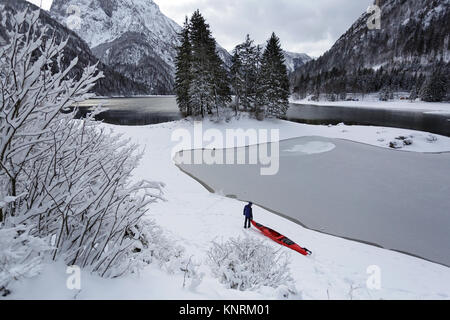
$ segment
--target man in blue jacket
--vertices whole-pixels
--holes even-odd
[[[253,220],[252,207],[252,202],[249,202],[244,208],[244,215],[245,217],[244,228],[250,228],[251,226],[251,221]]]

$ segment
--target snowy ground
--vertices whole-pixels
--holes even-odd
[[[345,107],[366,108],[374,108],[387,109],[421,111],[427,113],[450,114],[450,103],[432,103],[420,101],[413,101],[396,99],[388,101],[379,101],[378,95],[368,95],[363,98],[360,96],[356,97],[360,101],[334,101],[334,102],[323,99],[319,101],[312,101],[307,98],[301,100],[291,99],[290,102],[296,104],[318,105],[327,106]]]
[[[232,237],[248,235],[263,238],[256,230],[244,230],[242,215],[243,203],[209,192],[197,182],[179,170],[174,164],[171,157],[176,142],[171,141],[171,135],[174,129],[183,128],[193,131],[192,122],[184,120],[175,122],[143,127],[114,127],[116,132],[122,132],[145,148],[145,153],[140,165],[135,171],[135,178],[164,181],[167,185],[164,197],[168,200],[151,206],[149,216],[164,228],[169,238],[185,247],[194,260],[202,264],[199,270],[205,274],[200,286],[193,289],[182,289],[183,275],[169,275],[154,266],[147,267],[140,274],[113,280],[106,280],[83,273],[81,292],[68,291],[65,285],[67,277],[65,266],[55,263],[47,265],[42,275],[34,279],[23,281],[15,285],[11,299],[185,299],[275,299],[279,297],[275,290],[264,288],[256,292],[242,292],[224,288],[211,274],[205,263],[205,253],[213,240],[220,241]],[[300,294],[293,298],[314,299],[450,299],[450,268],[399,253],[311,231],[256,206],[254,213],[260,221],[286,235],[297,234],[302,236],[293,240],[314,251],[314,255],[308,258],[291,251],[291,270]],[[207,120],[203,125],[204,129],[215,128],[223,131],[228,128],[280,129],[280,139],[304,136],[321,136],[346,139],[388,148],[388,141],[398,136],[413,136],[413,145],[403,147],[408,151],[439,152],[450,151],[450,138],[432,135],[438,139],[430,143],[429,134],[408,130],[373,127],[347,126],[312,126],[276,120],[262,122],[246,119],[226,124],[216,124]],[[368,267],[374,265],[381,271],[381,290],[367,289]],[[278,249],[277,244],[267,240],[272,245]]]

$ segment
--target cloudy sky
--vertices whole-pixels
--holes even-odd
[[[198,7],[210,25],[217,42],[228,50],[232,50],[236,44],[241,43],[248,32],[257,43],[263,43],[270,35],[273,30],[280,38],[284,49],[295,52],[303,52],[315,57],[319,56],[331,47],[334,43],[371,4],[374,0],[239,0],[154,0],[160,7],[164,14],[182,25],[185,15],[191,15]],[[51,0],[42,0],[43,7],[49,9]],[[41,0],[29,0],[39,5]]]

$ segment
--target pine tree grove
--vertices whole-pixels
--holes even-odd
[[[234,96],[235,94],[235,108],[236,112],[240,108],[246,111],[269,117],[284,117],[288,109],[289,85],[289,81],[283,53],[280,46],[280,41],[273,33],[263,54],[261,46],[255,46],[248,35],[243,43],[235,47],[233,54],[233,65],[231,69],[231,80]]]
[[[193,14],[190,20],[187,19],[179,36],[180,40],[176,62],[176,79],[175,88],[179,110],[187,116],[199,116],[204,117],[209,114],[220,116],[225,109],[230,107],[232,92],[235,96],[235,102],[232,106],[236,115],[241,110],[270,117],[284,117],[287,111],[290,89],[287,69],[278,37],[273,33],[267,44],[263,54],[261,46],[256,46],[247,34],[245,41],[234,49],[233,53],[231,70],[228,72],[217,52],[217,46],[209,27],[204,18],[197,9]]]

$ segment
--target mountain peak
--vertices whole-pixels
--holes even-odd
[[[313,59],[310,56],[305,53],[299,53],[283,50],[283,52],[285,60],[285,64],[289,73],[291,73]],[[266,43],[259,45],[263,50],[265,49],[266,45]]]
[[[168,42],[172,42],[176,41],[176,33],[180,28],[174,21],[163,15],[156,3],[151,0],[54,0],[50,12],[62,22],[67,22],[71,15],[79,13],[81,25],[75,30],[92,48],[97,46],[114,40],[129,32],[141,33],[147,35],[149,40],[160,42],[162,38],[169,36]],[[72,9],[77,8],[75,13]]]

